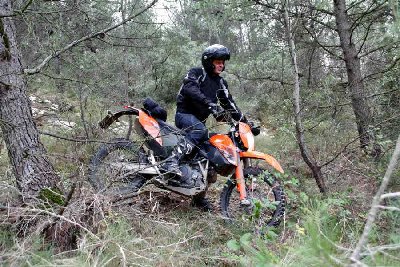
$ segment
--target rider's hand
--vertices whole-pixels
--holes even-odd
[[[217,104],[213,103],[209,103],[208,106],[208,108],[213,115],[216,116],[219,114],[219,110],[218,112],[219,106]]]
[[[253,122],[249,121],[247,122],[251,129],[251,133],[252,132],[254,136],[256,136],[260,134],[260,126],[255,126]]]
[[[210,110],[217,122],[221,122],[226,121],[226,114],[224,109],[219,105],[212,103],[209,107]]]

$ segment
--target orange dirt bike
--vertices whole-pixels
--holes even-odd
[[[136,116],[135,123],[135,131],[142,141],[134,141],[118,138],[102,145],[90,161],[89,174],[89,181],[97,192],[109,195],[116,200],[127,199],[139,194],[142,189],[149,184],[186,196],[194,196],[206,191],[210,183],[216,182],[217,174],[229,177],[220,195],[220,204],[223,217],[230,220],[245,218],[244,213],[250,218],[259,220],[260,226],[277,226],[283,217],[285,209],[285,195],[276,175],[266,169],[272,169],[277,173],[283,173],[283,169],[274,157],[254,150],[255,142],[251,127],[247,124],[229,119],[230,129],[227,134],[210,134],[209,140],[204,143],[180,160],[180,169],[185,178],[193,179],[195,186],[190,188],[180,186],[179,179],[161,171],[159,165],[163,163],[185,132],[170,125],[164,121],[153,117],[144,109],[127,106],[123,110],[106,116],[99,124],[103,130],[107,128],[122,116]],[[256,160],[259,165],[255,166]]]

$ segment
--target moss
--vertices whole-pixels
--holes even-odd
[[[40,199],[47,202],[51,204],[56,204],[62,206],[64,206],[65,202],[65,198],[61,191],[59,189],[55,188],[45,188],[40,191],[39,196]]]

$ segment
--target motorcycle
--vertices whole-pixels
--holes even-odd
[[[173,148],[184,135],[184,131],[167,124],[164,120],[156,118],[146,109],[129,106],[125,106],[123,110],[113,113],[109,113],[99,124],[101,128],[106,129],[122,116],[135,116],[134,125],[137,134],[135,140],[129,140],[122,138],[117,138],[101,145],[90,161],[89,170],[89,181],[97,192],[108,195],[115,201],[131,198],[137,195],[149,184],[189,197],[197,195],[206,191],[210,184],[217,181],[217,175],[229,177],[220,194],[220,205],[223,218],[232,221],[238,220],[245,215],[252,220],[263,226],[278,226],[284,216],[285,208],[285,196],[282,185],[278,181],[279,173],[285,173],[278,161],[272,156],[255,150],[254,127],[249,123],[237,122],[230,118],[224,120],[231,126],[228,134],[210,133],[209,139],[181,160],[179,168],[185,179],[192,179],[195,185],[191,188],[181,186],[179,182],[180,178],[168,173],[163,173],[160,166],[170,154]],[[265,167],[260,167],[254,164],[255,160],[263,162]],[[274,172],[267,170],[271,168]]]

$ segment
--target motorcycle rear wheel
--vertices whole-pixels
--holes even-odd
[[[233,176],[233,179],[228,180],[221,194],[221,209],[223,217],[228,221],[236,223],[250,223],[258,229],[262,231],[264,227],[277,226],[279,225],[284,215],[286,202],[283,188],[279,183],[274,175],[261,168],[253,167],[249,167],[243,170],[244,172],[247,196],[251,203],[251,206],[244,206],[240,204],[239,195],[236,182]]]
[[[125,165],[131,163],[141,163],[145,164],[147,161],[143,148],[138,144],[122,138],[115,138],[108,143],[100,146],[97,152],[90,161],[89,168],[89,181],[97,193],[101,193],[112,197],[116,200],[123,199],[135,194],[146,181],[146,177],[142,176],[142,175],[124,168]]]

